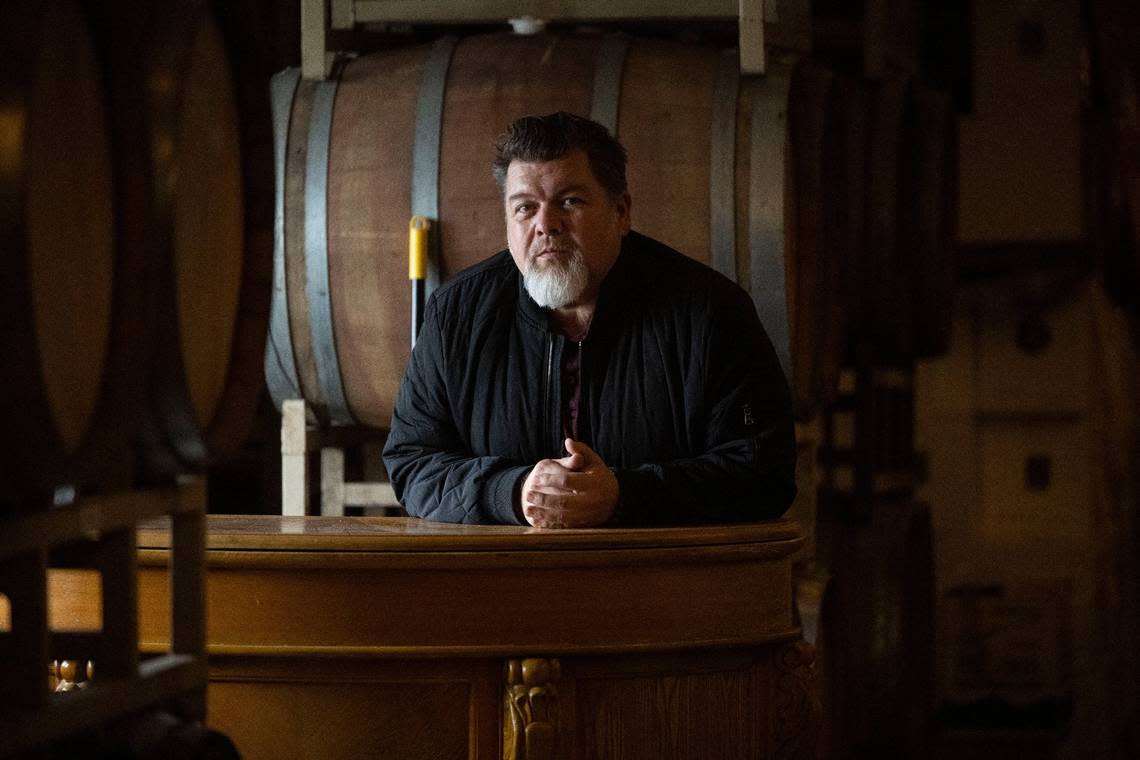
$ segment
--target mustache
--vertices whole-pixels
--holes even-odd
[[[581,257],[580,251],[573,247],[546,247],[533,250],[527,256],[527,267],[536,266],[542,268],[553,267],[560,268],[568,266],[572,261]],[[548,254],[552,254],[552,258],[542,258]]]

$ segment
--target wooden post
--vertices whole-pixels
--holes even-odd
[[[47,551],[42,547],[32,551],[0,560],[0,589],[8,598],[10,605],[10,632],[0,634],[0,703],[8,702],[23,707],[37,707],[42,705],[47,695],[48,679],[44,677],[43,664],[48,661],[47,586]]]
[[[101,574],[102,622],[103,633],[97,657],[101,677],[116,679],[137,677],[138,671],[138,599],[136,557],[136,529],[132,526],[107,535],[97,545],[97,562]]]
[[[302,516],[306,514],[309,497],[306,464],[307,451],[305,401],[298,399],[291,399],[283,401],[282,410],[281,444],[282,460],[282,514],[288,516]]]
[[[171,532],[172,641],[172,653],[203,657],[206,650],[205,606],[205,575],[202,571],[205,560],[205,539],[204,480],[193,478],[180,483],[179,494],[180,508],[173,514]]]
[[[344,29],[351,29],[355,23],[355,4],[354,0],[330,0],[331,4],[330,17],[330,28],[339,30]]]
[[[740,0],[738,28],[741,74],[763,74],[766,70],[766,64],[764,46],[764,36],[765,4],[764,0]]]
[[[322,80],[326,78],[330,70],[327,64],[326,51],[326,0],[301,0],[301,66],[303,79]]]
[[[331,447],[321,447],[321,515],[326,516],[344,516],[345,496],[344,454],[342,448]]]
[[[172,514],[171,531],[170,580],[171,588],[171,653],[175,655],[188,655],[204,665],[207,648],[206,607],[206,576],[205,572],[206,540],[205,481],[199,478],[184,478],[179,483],[177,511]],[[206,718],[206,693],[204,688],[185,696],[180,703],[189,716],[202,720]]]

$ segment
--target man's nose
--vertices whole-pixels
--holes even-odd
[[[561,219],[558,208],[552,204],[541,204],[536,216],[536,225],[539,232],[545,235],[555,235],[561,233]]]

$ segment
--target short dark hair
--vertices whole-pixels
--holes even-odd
[[[584,150],[596,180],[612,197],[617,198],[627,192],[626,171],[626,151],[604,126],[591,120],[566,112],[558,112],[544,116],[525,116],[511,123],[496,145],[496,155],[492,165],[493,173],[501,191],[505,189],[506,176],[510,163],[516,160],[524,162],[542,162],[560,159],[577,150]]]

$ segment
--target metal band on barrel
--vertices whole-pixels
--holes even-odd
[[[315,83],[307,153],[305,184],[305,234],[306,293],[314,357],[322,399],[333,424],[352,424],[354,420],[349,410],[341,377],[333,327],[328,261],[327,206],[328,164],[332,117],[338,82],[334,79]]]
[[[786,169],[787,109],[792,74],[786,67],[773,65],[766,76],[757,82],[754,93],[751,144],[749,215],[751,266],[750,291],[762,323],[774,347],[786,377],[792,383],[790,332],[787,313],[785,272],[784,175]]]
[[[595,70],[591,107],[591,119],[605,126],[613,136],[617,135],[618,120],[623,71],[630,41],[626,36],[611,36],[604,39],[599,49]]]
[[[444,97],[449,66],[457,41],[455,37],[445,37],[436,41],[428,54],[421,77],[416,107],[411,196],[411,216],[423,216],[439,222],[439,194],[440,152]],[[425,301],[440,283],[440,269],[435,245],[430,245],[424,295]]]
[[[285,260],[285,183],[288,134],[295,92],[300,79],[300,69],[291,68],[272,76],[270,87],[274,137],[275,197],[273,285],[268,336],[265,353],[265,374],[268,389],[276,406],[280,409],[285,399],[301,398],[289,322]]]
[[[715,89],[711,134],[710,179],[710,240],[711,262],[713,268],[730,279],[736,282],[735,185],[736,141],[736,121],[740,74],[738,51],[727,50],[723,53]]]

